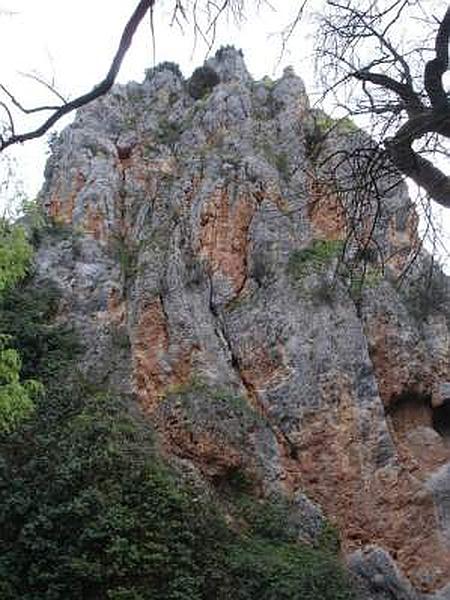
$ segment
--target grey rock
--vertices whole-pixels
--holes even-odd
[[[294,497],[293,501],[293,505],[297,519],[298,535],[301,541],[314,542],[318,540],[326,522],[325,518],[322,511],[319,506],[310,500],[306,495],[301,492],[297,492]]]
[[[211,58],[205,63],[210,67],[218,74],[222,82],[226,83],[235,80],[245,83],[251,82],[251,77],[246,67],[242,52],[232,47],[226,47],[219,50],[214,57]]]
[[[425,596],[414,590],[408,581],[399,571],[391,557],[381,548],[374,546],[370,546],[354,553],[348,557],[348,565],[352,574],[356,577],[355,584],[358,600],[425,600]]]
[[[445,540],[445,544],[447,551],[450,546],[450,465],[446,464],[434,473],[429,479],[427,483],[430,490],[434,497],[438,516],[438,521],[443,539]]]
[[[442,405],[445,403],[450,401],[450,382],[440,382],[433,394],[432,399],[432,403],[433,407],[437,407]]]
[[[412,291],[428,258],[421,252],[402,292],[393,282],[414,251],[416,215],[404,184],[391,188],[395,173],[378,182],[382,197],[369,196],[344,253],[340,241],[346,234],[334,196],[326,186],[326,169],[320,166],[328,153],[374,144],[365,133],[336,128],[317,149],[311,148],[319,114],[310,109],[302,80],[289,68],[277,82],[251,80],[240,52],[227,48],[207,62],[221,79],[208,96],[194,102],[181,78],[169,70],[150,71],[143,83],[114,87],[111,93],[79,111],[75,119],[53,143],[40,202],[55,224],[55,231],[43,241],[36,256],[36,277],[53,279],[64,294],[58,319],[70,321],[77,327],[87,348],[79,367],[88,380],[128,395],[134,406],[156,427],[168,456],[210,486],[237,468],[252,476],[262,494],[288,497],[299,537],[314,541],[326,515],[336,521],[367,599],[417,600],[423,591],[443,594],[450,577],[448,551],[448,449],[441,433],[433,431],[430,398],[434,389],[448,396],[449,337],[446,312],[438,307],[424,319],[411,309]],[[364,236],[375,213],[374,242],[385,263],[367,263],[371,278],[361,290],[357,284],[363,267],[344,268],[343,261],[359,257],[358,236]],[[402,544],[398,569],[387,553]],[[383,546],[351,554],[368,540]],[[348,177],[348,165],[335,166],[339,178]],[[435,542],[433,557],[426,555],[430,532]],[[426,516],[428,531],[410,525]]]

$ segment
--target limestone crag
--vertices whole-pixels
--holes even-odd
[[[42,241],[37,257],[37,277],[54,279],[64,293],[60,318],[72,320],[80,330],[87,349],[82,367],[88,378],[128,394],[160,435],[161,450],[216,490],[231,473],[244,472],[259,495],[282,494],[293,499],[301,537],[312,539],[322,512],[338,526],[349,565],[358,577],[361,599],[450,598],[445,586],[450,584],[450,427],[446,426],[449,370],[448,296],[431,308],[420,302],[419,285],[428,260],[418,247],[417,218],[404,183],[392,184],[395,173],[378,180],[376,194],[369,190],[361,204],[341,194],[334,180],[349,178],[345,165],[324,157],[372,143],[362,132],[339,124],[324,136],[322,115],[310,109],[303,83],[289,67],[278,81],[253,81],[239,52],[227,47],[207,62],[221,80],[196,101],[183,80],[171,65],[150,70],[143,83],[115,87],[111,93],[79,111],[74,121],[53,143],[40,202],[54,223],[53,232]],[[405,284],[399,289],[396,283],[403,273]]]

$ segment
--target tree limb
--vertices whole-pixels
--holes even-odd
[[[448,106],[448,99],[442,83],[442,76],[448,68],[449,59],[448,58],[448,48],[450,33],[450,8],[448,8],[444,17],[439,27],[435,42],[435,51],[436,57],[426,63],[424,75],[425,88],[431,103],[434,109],[438,110],[444,107]]]
[[[48,89],[51,93],[58,97],[64,104],[67,103],[67,99],[60,93],[56,90],[53,83],[50,83],[35,73],[31,73],[19,72],[23,77],[31,79],[37,82],[41,85]]]
[[[379,85],[397,94],[402,100],[409,115],[414,115],[423,111],[425,107],[418,96],[410,85],[401,83],[386,75],[372,72],[366,69],[354,72],[353,76],[357,79],[370,82],[376,85]]]
[[[414,118],[409,119],[398,131],[393,138],[385,140],[385,146],[388,154],[396,167],[405,175],[411,178],[418,186],[423,188],[433,200],[446,208],[450,208],[450,178],[428,160],[412,149],[413,142],[428,133],[436,133],[450,138],[450,111],[447,107],[446,111],[437,112],[433,110],[427,110]]]
[[[85,105],[108,92],[111,88],[114,82],[124,58],[130,46],[135,32],[146,14],[155,5],[155,0],[140,0],[135,10],[124,28],[119,45],[110,67],[104,79],[89,92],[80,96],[58,108],[42,125],[31,131],[22,134],[12,135],[7,139],[0,139],[0,152],[9,146],[40,137],[45,133],[61,118],[72,111]]]
[[[391,159],[397,168],[405,175],[411,178],[417,185],[425,190],[431,198],[446,208],[450,208],[450,178],[428,160],[414,151],[411,146],[405,143],[397,143],[395,139],[391,140],[386,140],[385,145]]]
[[[47,105],[30,108],[27,108],[23,106],[11,92],[2,84],[0,84],[0,88],[5,94],[9,99],[12,104],[22,112],[25,114],[30,114],[43,111],[47,111],[51,110],[54,111],[59,109],[61,105]]]

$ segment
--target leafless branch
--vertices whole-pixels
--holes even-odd
[[[125,56],[131,44],[135,32],[149,10],[154,6],[155,0],[140,0],[124,29],[120,40],[119,45],[110,67],[104,79],[90,91],[68,102],[57,108],[47,120],[34,130],[19,134],[12,133],[9,137],[0,140],[0,151],[2,151],[11,145],[21,143],[25,141],[37,138],[44,134],[59,120],[65,115],[89,103],[93,100],[103,95],[110,90],[115,80]]]
[[[340,82],[332,93],[336,93],[348,84],[348,78],[352,77],[361,82],[361,94],[347,96],[351,114],[365,114],[371,116],[380,133],[379,141],[396,168],[428,193],[432,199],[450,209],[450,178],[435,164],[423,155],[425,150],[431,153],[430,134],[436,134],[450,140],[450,103],[443,86],[442,78],[449,65],[448,48],[450,36],[450,7],[437,24],[429,18],[428,25],[434,38],[434,57],[429,60],[424,60],[424,54],[429,52],[427,45],[418,40],[411,49],[402,46],[398,28],[401,21],[406,19],[411,9],[423,10],[420,0],[394,0],[390,1],[368,0],[357,4],[348,0],[328,0],[329,11],[321,21],[322,38],[318,54],[322,61],[321,66],[325,68],[325,76],[332,74],[334,80]],[[428,141],[424,144],[419,143],[426,135]]]
[[[48,90],[60,100],[65,104],[69,101],[56,89],[54,82],[51,83],[47,81],[42,77],[36,73],[31,73],[19,72],[23,77],[31,79],[35,81],[44,87]]]
[[[9,99],[13,105],[25,114],[31,114],[44,111],[55,111],[59,109],[61,105],[52,105],[44,106],[46,105],[29,108],[25,108],[7,88],[2,84],[0,84],[0,88],[5,94]]]

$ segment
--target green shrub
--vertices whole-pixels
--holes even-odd
[[[339,119],[334,119],[322,111],[316,111],[313,124],[306,136],[306,144],[307,154],[314,162],[322,150],[322,146],[328,135],[334,132],[341,135],[350,135],[360,131],[351,118],[347,117]]]
[[[107,394],[94,394],[87,386],[75,385],[52,390],[31,424],[0,442],[0,560],[0,586],[6,599],[74,599],[141,598],[145,600],[200,600],[219,599],[253,600],[279,598],[290,600],[331,600],[351,598],[348,584],[336,559],[323,551],[299,544],[285,533],[283,508],[268,502],[262,504],[248,496],[244,515],[250,524],[241,534],[229,529],[214,504],[208,503],[179,481],[157,456],[148,430],[133,421],[122,404]],[[236,473],[233,488],[239,494],[248,489],[245,480]],[[48,418],[52,410],[60,411],[60,419]]]
[[[41,383],[34,379],[22,380],[22,359],[17,349],[11,346],[11,335],[7,328],[0,328],[0,432],[10,433],[26,418],[34,411],[34,401],[42,390]],[[23,279],[30,268],[33,249],[27,239],[23,228],[3,220],[0,223],[0,301]]]
[[[111,238],[111,252],[120,265],[121,273],[125,281],[135,276],[137,272],[137,264],[139,244],[133,241],[129,242],[122,235],[118,234]]]
[[[158,125],[158,131],[156,135],[156,138],[159,143],[168,144],[173,144],[178,141],[183,130],[183,125],[178,123],[169,122],[166,118],[161,118],[161,119]]]
[[[336,554],[340,549],[340,541],[339,534],[335,526],[329,522],[325,521],[320,532],[317,542],[317,545],[322,551],[330,553],[332,555]]]
[[[271,91],[275,86],[276,82],[273,81],[270,77],[266,76],[264,76],[262,80],[261,80],[265,88],[269,91]]]
[[[225,437],[229,436],[230,441],[240,439],[243,443],[246,442],[246,433],[257,425],[263,425],[263,418],[257,413],[249,403],[246,398],[224,387],[211,386],[198,377],[194,376],[189,381],[168,389],[162,405],[170,410],[170,407],[180,401],[183,409],[189,417],[189,422],[193,428],[198,426],[204,430],[210,429],[217,434],[220,430]]]
[[[287,153],[283,151],[275,151],[270,143],[265,142],[260,146],[266,158],[271,165],[276,168],[276,169],[283,179],[288,179],[290,174],[289,169],[289,158]]]
[[[244,522],[247,535],[258,536],[278,543],[283,542],[294,542],[296,538],[296,533],[289,523],[289,508],[288,501],[283,498],[279,498],[270,500],[257,500],[250,495],[251,490],[248,486],[241,489],[239,494],[235,500],[235,509],[240,520]]]
[[[169,61],[164,61],[160,63],[154,68],[154,72],[169,71],[171,72],[181,79],[183,79],[183,76],[179,66],[177,63]]]
[[[334,259],[342,254],[343,250],[343,242],[338,240],[315,240],[310,247],[299,250],[294,250],[291,254],[288,261],[287,268],[289,275],[296,281],[302,280],[305,276],[314,272],[319,272]]]
[[[316,115],[315,120],[315,124],[318,129],[322,135],[326,133],[337,126],[337,121],[332,118],[325,113],[321,112]]]
[[[352,596],[343,572],[336,568],[336,563],[326,554],[312,548],[294,543],[275,543],[256,537],[251,537],[231,546],[227,553],[227,569],[230,575],[228,590],[221,589],[216,597],[218,600],[232,598],[240,600],[349,600]]]
[[[27,232],[29,241],[33,247],[37,246],[42,237],[42,234],[48,226],[48,219],[41,205],[35,200],[30,201],[24,201],[22,205],[23,221]]]
[[[22,227],[11,225],[5,221],[0,221],[0,293],[12,286],[17,284],[20,280],[24,278],[28,271],[33,253],[33,248],[27,240],[25,232]]]
[[[355,124],[350,117],[346,117],[338,119],[334,119],[325,113],[319,112],[315,118],[315,125],[323,135],[334,129],[341,133],[353,133],[358,131],[358,128]]]
[[[286,179],[288,178],[289,174],[289,161],[288,156],[286,152],[280,152],[275,155],[274,159],[275,161],[275,165],[280,174]]]
[[[30,281],[8,291],[0,300],[0,330],[9,336],[11,340],[10,345],[18,352],[21,357],[22,366],[21,373],[24,378],[36,378],[45,382],[69,365],[80,351],[80,345],[76,336],[71,328],[63,325],[54,325],[52,321],[57,311],[60,298],[60,291],[49,281],[43,281],[37,286]]]
[[[366,262],[364,268],[356,269],[352,272],[350,272],[348,278],[349,284],[348,288],[351,296],[355,301],[359,302],[364,289],[368,289],[377,287],[383,279],[383,272],[381,268],[370,266],[369,267]]]
[[[220,83],[220,79],[217,73],[212,68],[205,64],[204,66],[197,68],[192,75],[188,82],[188,91],[192,98],[198,100],[208,95],[216,85]]]
[[[1,507],[0,516],[0,579],[14,589],[14,598],[59,598],[64,599],[126,597],[138,597],[156,599],[200,599],[206,556],[197,556],[201,542],[213,549],[215,541],[209,539],[210,531],[219,539],[223,537],[221,521],[211,521],[186,490],[181,489],[168,470],[155,456],[148,436],[136,426],[112,397],[81,397],[80,409],[50,428],[45,425],[45,411],[41,412],[28,444],[20,435],[2,446],[2,454],[11,457],[1,463],[1,480],[11,484],[0,490]],[[200,522],[206,531],[198,530]]]
[[[9,342],[9,336],[1,336],[0,341],[0,431],[8,433],[12,432],[18,425],[22,421],[32,413],[34,409],[34,399],[42,390],[42,386],[37,380],[31,380],[21,381],[20,375],[22,363],[19,353],[15,349],[9,348],[5,345]]]

